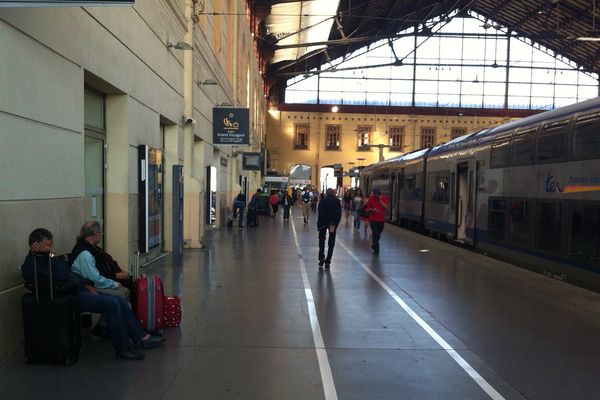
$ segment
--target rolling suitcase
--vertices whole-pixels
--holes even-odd
[[[164,328],[163,319],[163,288],[161,279],[157,276],[153,274],[143,274],[135,282],[135,314],[143,327],[146,331],[151,332]]]
[[[48,257],[48,268],[49,282],[48,293],[40,294],[38,283],[37,261],[40,256],[34,256],[34,293],[27,293],[22,296],[22,307],[24,327],[24,342],[26,363],[35,363],[35,362],[70,365],[78,360],[78,356],[81,346],[81,329],[79,305],[77,292],[58,296],[55,297],[52,276],[52,258]]]
[[[247,225],[255,227],[258,226],[258,216],[257,209],[253,208],[249,208],[248,210],[247,217]]]

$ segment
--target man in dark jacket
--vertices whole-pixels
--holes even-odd
[[[318,215],[317,226],[319,233],[319,269],[324,265],[329,269],[335,243],[337,228],[341,219],[341,205],[339,200],[337,197],[334,189],[329,188],[327,191],[327,195],[323,200],[319,202],[318,209]],[[325,257],[324,252],[325,239],[327,232],[329,233],[327,258]]]

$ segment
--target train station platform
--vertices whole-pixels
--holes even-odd
[[[162,276],[166,293],[182,297],[183,317],[181,328],[166,329],[167,342],[164,347],[145,351],[145,361],[116,361],[110,341],[93,338],[86,327],[79,361],[71,367],[25,364],[21,351],[0,363],[0,399],[83,399],[88,400],[147,399],[313,399],[598,399],[600,383],[600,295],[427,237],[387,225],[382,235],[380,255],[373,255],[364,231],[353,232],[352,224],[341,223],[330,271],[317,269],[318,248],[315,213],[305,225],[297,209],[289,222],[263,216],[259,227],[243,229],[233,228],[210,231],[206,249],[186,251],[183,268],[172,268],[169,256],[157,262],[150,271]]]

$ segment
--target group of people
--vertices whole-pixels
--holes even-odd
[[[389,205],[389,200],[387,196],[381,192],[378,188],[374,188],[368,198],[364,198],[360,189],[353,192],[349,190],[345,193],[341,203],[337,197],[334,189],[327,189],[327,195],[323,200],[319,202],[317,227],[319,234],[319,251],[318,255],[319,267],[329,268],[335,244],[337,229],[342,217],[342,203],[344,209],[346,220],[347,223],[351,211],[354,216],[354,229],[356,233],[360,228],[361,220],[365,221],[365,230],[367,224],[370,225],[372,233],[371,242],[371,248],[374,254],[378,255],[380,250],[379,241],[384,228],[385,216],[385,211]],[[325,239],[328,234],[328,245],[327,254],[325,257]]]
[[[374,254],[378,255],[380,250],[379,243],[385,220],[385,211],[388,207],[389,203],[388,197],[377,188],[373,189],[368,197],[364,196],[360,188],[346,190],[340,203],[334,188],[327,189],[325,197],[324,193],[319,194],[314,188],[305,187],[304,189],[291,190],[279,193],[272,191],[269,196],[269,204],[272,216],[276,216],[280,205],[284,210],[283,221],[289,220],[289,210],[292,205],[299,203],[301,208],[304,224],[308,224],[310,210],[318,210],[317,228],[319,233],[319,251],[318,255],[319,267],[330,268],[331,260],[335,243],[337,229],[342,217],[343,208],[346,225],[348,223],[350,215],[353,215],[353,227],[355,232],[359,232],[362,223],[366,233],[369,226],[371,230],[371,248]],[[234,199],[234,216],[239,215],[239,227],[243,228],[243,215],[246,204],[246,197],[241,191]],[[258,189],[248,205],[250,216],[251,210],[258,208],[258,196],[262,196],[262,190]],[[325,254],[325,245],[326,237],[328,245],[327,254]]]
[[[34,279],[34,267],[38,273],[38,282],[47,282],[48,273],[47,268],[43,268],[41,263],[37,262],[36,257],[50,258],[54,285],[68,284],[74,289],[79,300],[80,311],[102,314],[101,320],[92,333],[109,337],[115,349],[115,358],[123,360],[142,360],[146,356],[139,350],[153,348],[164,344],[165,338],[159,333],[150,333],[145,331],[131,309],[129,301],[133,281],[127,272],[122,270],[116,261],[98,245],[102,240],[103,231],[101,225],[96,221],[89,221],[83,225],[76,243],[68,258],[55,255],[53,249],[54,245],[52,233],[46,228],[37,228],[29,234],[29,251],[21,268],[26,287],[33,291]],[[36,262],[39,267],[35,268]]]
[[[268,196],[268,200],[269,216],[276,217],[280,207],[283,211],[283,222],[288,221],[290,214],[290,208],[296,204],[300,205],[302,212],[304,223],[307,224],[310,210],[316,212],[319,195],[317,191],[313,188],[306,187],[303,189],[294,189],[290,187],[287,191],[280,191],[272,190]],[[256,219],[258,214],[259,198],[263,195],[263,191],[259,188],[252,196],[249,202],[247,202],[246,195],[240,190],[233,200],[233,219],[238,218],[238,227],[241,229],[247,226],[255,226],[259,224]],[[247,220],[244,224],[244,213],[247,206]],[[320,198],[324,198],[322,194]]]

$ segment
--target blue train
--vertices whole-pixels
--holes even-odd
[[[376,187],[389,196],[388,222],[415,229],[436,237],[470,246],[476,250],[593,290],[600,290],[600,97],[466,135],[435,147],[416,151],[368,166],[361,171],[361,187],[368,191]]]

